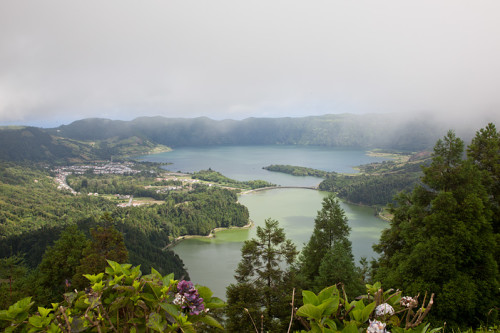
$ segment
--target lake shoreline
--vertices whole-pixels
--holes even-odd
[[[216,238],[216,233],[220,231],[238,229],[244,230],[245,229],[250,229],[256,224],[250,219],[249,218],[249,222],[245,225],[241,227],[235,226],[214,228],[214,229],[210,231],[209,235],[204,236],[202,235],[188,235],[180,236],[174,239],[173,241],[163,248],[163,250],[171,249],[177,245],[182,241],[188,239],[205,238],[209,239],[212,238]]]

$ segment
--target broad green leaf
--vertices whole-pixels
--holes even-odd
[[[180,315],[180,311],[178,307],[172,304],[168,303],[160,303],[160,307],[164,310],[169,314],[175,318],[176,318]]]
[[[54,323],[51,323],[48,330],[46,331],[49,333],[58,333],[62,332],[60,328]]]
[[[140,265],[133,267],[130,271],[130,275],[129,273],[130,278],[135,279],[143,275],[140,269],[141,267],[141,265]]]
[[[104,282],[102,281],[97,282],[99,283],[95,283],[92,285],[92,289],[95,291],[102,291],[104,287]]]
[[[157,278],[161,280],[162,279],[162,275],[155,269],[152,266],[151,269],[151,275],[152,275]]]
[[[111,260],[107,260],[107,262],[110,267],[106,267],[105,272],[110,275],[114,275],[119,272],[121,272],[121,268],[120,264],[116,262]]]
[[[171,285],[171,281],[174,281],[174,275],[175,274],[171,273],[165,276],[161,279],[164,286],[169,286]]]
[[[152,312],[149,316],[146,326],[154,330],[159,332],[163,332],[165,326],[163,322],[162,324],[162,316],[159,314],[155,312]]]
[[[196,286],[196,288],[198,291],[199,296],[205,300],[209,300],[212,297],[213,293],[208,287],[202,286]]]
[[[353,319],[357,321],[358,322],[362,322],[362,314],[363,310],[359,309],[353,309],[349,314],[351,319]]]
[[[303,290],[302,292],[303,298],[303,303],[306,304],[319,305],[320,303],[317,295],[312,292],[307,290]]]
[[[311,330],[308,332],[315,333],[323,333],[323,328],[319,326],[319,324],[317,322],[313,321],[309,323],[311,324]]]
[[[206,308],[214,309],[215,308],[221,308],[226,306],[227,305],[224,301],[217,297],[212,297],[211,299],[205,302]]]
[[[368,320],[370,315],[375,308],[376,304],[376,302],[373,302],[369,304],[362,310],[362,314],[360,322],[364,323],[365,322]]]
[[[336,286],[334,285],[333,285],[322,290],[318,295],[319,302],[323,302],[325,300],[329,298],[334,297],[334,295],[338,295],[338,290]]]
[[[28,318],[28,312],[30,308],[35,302],[31,302],[31,296],[26,298],[22,299],[9,307],[8,310],[4,310],[0,311],[0,320],[17,321],[22,321]]]
[[[198,321],[202,322],[210,326],[222,329],[222,330],[224,329],[222,325],[214,318],[208,315],[204,315],[206,316],[201,316],[197,318],[197,322]]]
[[[92,284],[98,283],[98,282],[102,281],[102,279],[104,275],[104,273],[100,273],[96,275],[90,274],[83,274],[84,277],[88,279],[91,283]]]
[[[120,296],[121,297],[117,297],[110,305],[109,310],[111,312],[113,312],[121,308],[124,308],[126,304],[130,301],[130,297],[126,297]]]
[[[318,307],[312,304],[304,304],[304,305],[300,307],[297,311],[297,315],[310,318],[320,321],[322,312]]]
[[[52,310],[51,309],[47,309],[43,307],[38,307],[38,312],[40,313],[41,317],[47,317]]]
[[[329,318],[328,318],[324,320],[323,325],[328,327],[329,328],[334,331],[337,331],[337,326],[334,320],[333,320]]]
[[[6,321],[12,321],[14,318],[10,316],[7,310],[0,310],[0,322],[1,320]]]
[[[318,307],[321,311],[322,315],[322,317],[327,317],[333,313],[337,311],[338,307],[338,299],[332,299],[334,298],[330,299],[329,299],[320,304]]]
[[[352,322],[347,323],[341,332],[344,333],[358,333],[358,331],[356,323]]]
[[[435,333],[441,331],[442,329],[440,326],[439,328],[435,328],[429,331],[429,333]]]
[[[137,280],[134,280],[132,287],[136,290],[138,290],[141,285],[141,282]]]
[[[33,326],[37,328],[42,328],[44,325],[44,318],[41,317],[37,315],[36,315],[29,317],[29,323]]]
[[[187,324],[180,325],[182,332],[187,333],[196,333],[196,331],[192,324],[190,323],[185,323]]]

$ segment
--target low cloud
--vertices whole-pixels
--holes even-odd
[[[405,2],[395,0],[343,2],[339,1],[321,1],[307,2],[292,0],[238,2],[227,0],[194,3],[189,1],[153,1],[146,3],[128,0],[70,2],[62,0],[31,2],[5,0],[0,3],[0,123],[62,123],[86,117],[105,117],[115,119],[130,119],[140,116],[194,117],[207,116],[215,119],[257,117],[301,116],[331,113],[363,113],[384,112],[410,115],[422,111],[455,121],[480,117],[498,120],[500,75],[499,2],[495,0],[472,2],[457,0]]]

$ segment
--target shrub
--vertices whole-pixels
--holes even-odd
[[[108,260],[109,267],[102,273],[93,275],[87,274],[83,275],[90,281],[90,286],[84,291],[75,291],[64,294],[64,301],[60,303],[53,303],[51,308],[38,307],[36,313],[32,313],[33,304],[31,297],[25,298],[10,306],[8,310],[0,311],[0,319],[6,332],[23,331],[36,332],[40,331],[49,332],[168,332],[184,331],[193,332],[205,325],[223,329],[219,322],[208,314],[210,310],[223,307],[226,303],[213,296],[209,288],[200,286],[194,287],[191,282],[174,280],[173,274],[163,276],[153,268],[150,275],[141,275],[140,266],[134,267],[129,264],[121,264]]]

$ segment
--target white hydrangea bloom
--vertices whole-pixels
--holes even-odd
[[[375,315],[376,317],[380,317],[388,315],[393,315],[395,312],[392,306],[386,303],[384,303],[379,305],[378,305],[375,310]]]
[[[370,320],[370,324],[366,332],[369,333],[390,333],[390,332],[386,330],[386,324],[376,320]]]
[[[173,304],[178,305],[179,305],[183,304],[185,300],[183,296],[181,294],[177,293],[173,302]]]
[[[415,307],[418,305],[418,301],[416,299],[409,296],[405,296],[400,300],[400,304],[405,307]]]

